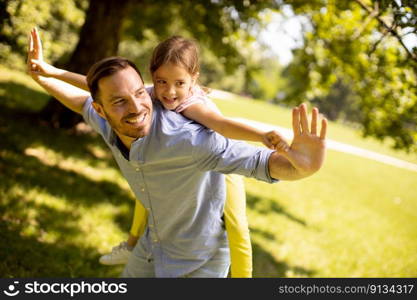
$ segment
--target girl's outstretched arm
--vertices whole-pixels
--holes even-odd
[[[288,151],[288,145],[283,137],[276,131],[268,131],[268,132],[260,130],[248,125],[225,117],[212,109],[205,104],[201,103],[196,103],[189,106],[182,112],[184,116],[197,122],[211,129],[228,138],[239,140],[262,142],[266,146],[271,149],[274,149],[278,151]]]
[[[87,92],[74,86],[57,79],[44,76],[42,76],[36,65],[31,62],[35,61],[43,61],[43,56],[41,42],[36,30],[32,30],[30,34],[27,64],[27,71],[31,77],[49,93],[74,112],[81,113],[86,100],[91,95]]]
[[[61,69],[55,67],[47,63],[43,59],[43,53],[41,41],[37,28],[36,27],[32,30],[33,34],[33,39],[38,51],[38,59],[32,58],[30,62],[32,66],[32,73],[35,74],[46,77],[52,77],[63,81],[84,90],[89,91],[87,83],[86,76]]]

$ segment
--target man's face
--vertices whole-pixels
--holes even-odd
[[[100,103],[93,102],[94,107],[101,117],[106,119],[121,139],[127,139],[132,141],[147,135],[150,129],[152,117],[152,102],[150,97],[147,92],[139,75],[133,68],[129,66],[110,76],[100,79],[98,85]]]

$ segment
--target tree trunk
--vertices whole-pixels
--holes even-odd
[[[83,74],[86,74],[92,64],[105,57],[117,55],[120,39],[123,20],[128,13],[129,4],[135,0],[120,0],[116,1],[110,0],[91,0],[86,15],[85,22],[81,29],[79,41],[68,63],[64,66],[67,70]],[[50,100],[40,113],[41,119],[52,125],[54,128],[72,128],[82,120],[81,116],[73,112],[54,99]]]

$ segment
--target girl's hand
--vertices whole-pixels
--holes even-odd
[[[31,64],[32,72],[38,75],[48,77],[54,77],[58,75],[59,75],[59,69],[49,64],[42,60],[31,59]]]
[[[263,138],[263,142],[265,146],[273,150],[275,150],[279,152],[286,152],[289,150],[289,146],[285,140],[276,130],[264,133]]]
[[[42,43],[37,29],[36,27],[31,30],[29,40],[29,44],[27,64],[27,71],[34,79],[40,76],[48,77],[52,77],[58,74],[59,69],[58,69],[47,63],[43,59],[43,52]]]

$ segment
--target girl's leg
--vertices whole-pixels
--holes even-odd
[[[122,264],[126,263],[130,255],[132,250],[136,245],[139,238],[143,233],[146,225],[147,219],[147,212],[138,200],[136,200],[135,208],[134,213],[132,225],[129,236],[127,241],[124,241],[117,246],[113,247],[111,252],[100,257],[99,262],[106,265],[111,265]]]
[[[224,212],[225,220],[225,224],[229,242],[231,261],[231,273],[232,277],[248,278],[252,277],[252,249],[250,239],[248,223],[246,213],[246,198],[244,184],[242,176],[232,174],[226,175],[226,200]]]
[[[130,234],[128,240],[127,239],[127,244],[130,248],[134,248],[139,238],[143,233],[144,232],[147,220],[147,213],[145,209],[142,205],[138,200],[136,200],[134,213],[132,225],[130,230]]]

